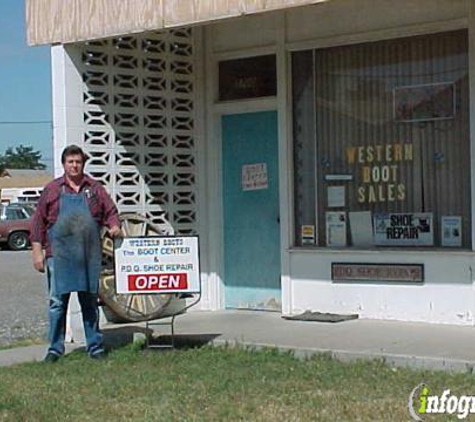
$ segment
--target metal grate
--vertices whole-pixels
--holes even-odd
[[[149,218],[156,224],[171,225],[176,233],[191,234],[197,232],[196,200],[197,196],[196,155],[194,138],[195,124],[195,107],[194,54],[192,29],[183,29],[166,32],[146,34],[80,44],[80,68],[83,84],[83,99],[84,147],[90,157],[87,168],[89,173],[103,182],[111,193],[121,212],[139,213]]]

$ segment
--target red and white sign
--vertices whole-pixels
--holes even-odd
[[[120,239],[114,247],[116,285],[117,293],[124,294],[159,293],[200,293],[200,277],[198,239],[195,235],[187,237],[140,237]]]
[[[185,290],[188,288],[187,273],[169,274],[163,273],[165,274],[135,274],[127,276],[129,291],[152,292],[165,291],[172,291],[177,289],[181,290]]]

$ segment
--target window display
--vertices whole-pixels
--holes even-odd
[[[387,246],[406,247],[471,247],[469,112],[467,31],[450,32],[362,44],[296,52],[292,56],[295,246],[302,246],[302,226],[315,226],[315,245],[320,246],[377,247]],[[329,218],[336,215],[345,221],[343,236],[343,224],[339,224],[337,241],[329,239]],[[456,228],[450,232],[447,217]]]

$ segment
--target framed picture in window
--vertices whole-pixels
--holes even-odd
[[[439,120],[451,119],[455,116],[456,92],[454,82],[449,82],[396,87],[393,91],[393,104],[394,120],[398,122],[419,122]]]

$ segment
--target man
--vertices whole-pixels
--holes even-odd
[[[82,312],[88,355],[94,359],[105,358],[102,335],[99,329],[99,317],[97,297],[102,255],[100,239],[100,228],[106,225],[112,238],[120,235],[121,231],[117,209],[101,183],[83,173],[86,157],[82,149],[75,145],[64,148],[61,159],[65,174],[46,185],[40,198],[31,224],[31,238],[33,266],[38,271],[47,273],[49,292],[49,316],[50,320],[49,335],[50,346],[44,361],[55,362],[64,354],[64,343],[66,324],[66,316],[70,293],[77,292]]]

